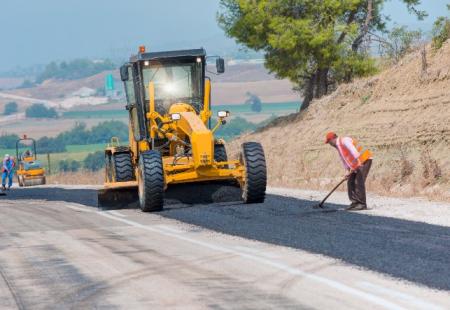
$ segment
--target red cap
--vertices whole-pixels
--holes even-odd
[[[337,137],[336,133],[332,132],[328,132],[326,135],[325,145],[326,144],[328,144],[331,140],[336,138]]]

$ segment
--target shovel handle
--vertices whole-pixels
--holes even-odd
[[[347,178],[343,178],[329,193],[319,204],[320,205],[318,205],[321,209],[322,207],[325,202],[334,192],[341,184],[347,180]]]

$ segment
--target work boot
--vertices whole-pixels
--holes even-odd
[[[345,209],[347,210],[353,210],[357,204],[358,203],[353,202],[349,205],[350,206]]]
[[[358,203],[354,205],[351,209],[349,207],[348,210],[352,211],[356,211],[367,210],[367,205],[361,204],[362,203]]]

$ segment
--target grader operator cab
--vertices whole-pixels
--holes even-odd
[[[162,210],[164,202],[164,193],[172,184],[195,183],[202,187],[205,182],[227,180],[236,180],[242,190],[242,198],[245,203],[259,203],[264,201],[266,186],[266,166],[264,153],[260,143],[251,142],[243,144],[239,160],[228,160],[224,140],[214,139],[214,134],[230,114],[226,111],[218,112],[217,123],[212,124],[211,99],[211,83],[209,78],[205,76],[207,63],[205,50],[201,49],[163,52],[146,52],[142,46],[137,55],[131,57],[129,62],[123,65],[120,70],[121,78],[124,83],[127,97],[127,109],[129,113],[129,146],[120,146],[117,142],[110,145],[105,149],[106,167],[105,187],[99,193],[98,199],[100,207],[123,207],[138,201],[140,208],[145,212]],[[220,57],[216,61],[217,73],[224,73],[224,61]]]

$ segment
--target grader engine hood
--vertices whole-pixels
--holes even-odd
[[[208,166],[212,165],[213,159],[214,149],[214,138],[212,132],[207,128],[198,115],[193,112],[180,112],[181,119],[176,122],[175,125],[178,129],[186,134],[190,138],[192,149],[192,154],[193,160],[195,164],[195,168],[203,166]]]

